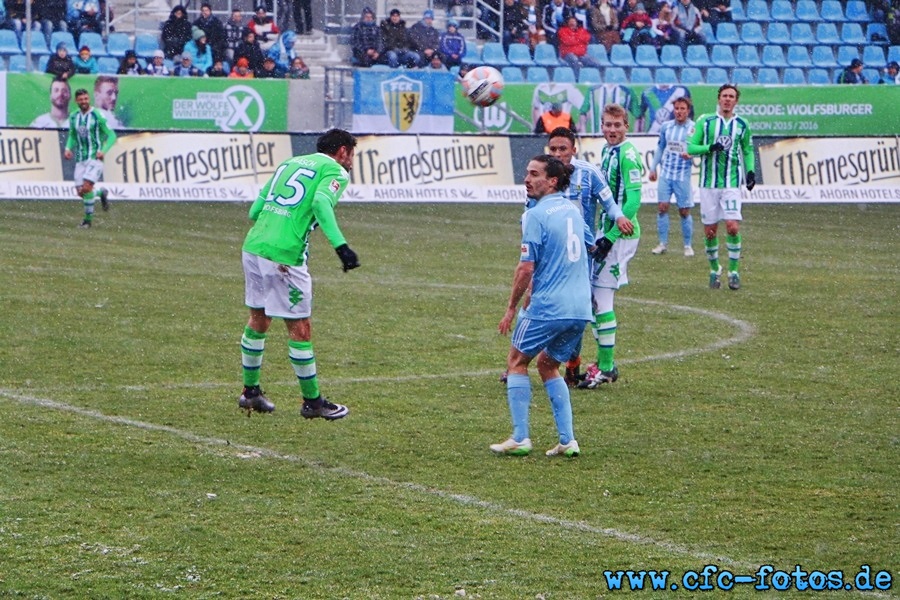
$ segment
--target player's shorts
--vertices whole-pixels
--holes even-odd
[[[543,349],[551,358],[559,362],[564,362],[568,360],[575,354],[580,353],[582,336],[588,321],[582,319],[532,320],[520,314],[511,339],[512,346],[527,356],[534,357]]]
[[[591,284],[593,288],[606,288],[617,290],[621,287],[628,284],[627,268],[629,261],[636,255],[639,239],[632,239],[620,238],[614,244],[606,258],[602,263],[593,262]]]
[[[657,199],[658,203],[669,203],[672,195],[674,194],[678,209],[690,208],[694,206],[691,189],[690,178],[686,177],[681,180],[671,180],[662,176],[658,178]]]
[[[265,258],[246,252],[242,252],[242,260],[245,279],[245,303],[249,308],[264,309],[267,316],[288,319],[310,318],[312,302],[312,282],[306,265],[298,266],[281,265]]]
[[[701,221],[702,225],[712,225],[724,220],[742,221],[741,211],[742,201],[740,188],[700,188],[699,193],[700,197]]]
[[[95,183],[102,179],[103,173],[103,162],[95,159],[81,161],[76,163],[74,173],[74,182],[79,183],[85,181],[89,181]]]

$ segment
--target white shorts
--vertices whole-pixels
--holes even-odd
[[[592,279],[591,284],[593,288],[606,288],[616,290],[623,286],[628,284],[627,268],[628,262],[636,255],[639,239],[630,239],[620,238],[614,244],[606,258],[602,263],[592,263]]]
[[[298,266],[281,265],[265,258],[246,252],[242,252],[242,261],[245,278],[245,303],[249,308],[264,309],[267,316],[288,319],[310,318],[312,302],[312,282],[306,265]]]
[[[88,181],[95,183],[102,179],[103,173],[103,162],[96,159],[82,161],[76,163],[74,173],[74,181],[78,184],[84,181]]]
[[[701,224],[706,225],[715,224],[722,220],[742,221],[741,209],[742,201],[740,188],[701,188],[699,192],[701,212]]]

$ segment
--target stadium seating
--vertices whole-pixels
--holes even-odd
[[[860,58],[858,49],[854,46],[841,46],[838,48],[837,61],[839,67],[843,68],[848,66],[852,60]]]
[[[33,55],[38,56],[51,54],[51,50],[49,48],[45,38],[42,34],[36,33],[31,36],[31,51]],[[21,45],[23,53],[26,51],[26,43],[24,34]],[[74,49],[69,52],[74,54]]]
[[[763,47],[761,58],[763,64],[768,67],[779,68],[784,68],[788,66],[781,46],[775,45],[767,45]]]
[[[133,50],[133,45],[129,36],[124,33],[113,32],[109,34],[107,41],[107,51],[110,56],[118,58],[123,58],[127,50]]]
[[[602,83],[602,79],[600,75],[599,69],[587,67],[580,69],[578,76],[578,83],[585,84],[598,84]]]
[[[658,67],[654,74],[655,82],[658,84],[678,84],[678,79],[675,71],[673,68],[665,67]]]
[[[654,83],[654,77],[650,68],[644,67],[636,67],[631,69],[630,83],[637,85],[649,85]]]
[[[635,62],[638,66],[655,68],[661,66],[657,52],[655,47],[650,45],[641,45],[636,48],[635,53]]]
[[[760,24],[756,22],[746,22],[741,27],[741,39],[744,44],[756,44],[761,45],[766,43],[766,39]]]
[[[816,4],[813,0],[798,0],[795,10],[795,15],[797,20],[810,23],[815,23],[819,22],[821,18],[818,11]]]
[[[739,85],[748,85],[756,83],[752,70],[749,68],[740,67],[733,70],[731,79],[732,83]]]
[[[803,69],[790,67],[790,68],[785,69],[783,76],[783,83],[793,85],[806,85],[806,80]]]
[[[40,72],[46,72],[47,65],[49,61],[50,55],[43,55],[39,57],[37,70]]]
[[[812,68],[812,63],[810,55],[805,46],[790,46],[788,50],[786,58],[788,63],[791,67],[808,68]]]
[[[717,45],[712,47],[712,51],[710,55],[710,60],[712,64],[719,67],[732,68],[737,66],[731,47],[726,45]]]
[[[838,23],[843,22],[845,18],[843,8],[839,0],[822,0],[820,12],[820,15],[823,21]]]
[[[811,46],[816,44],[815,36],[809,23],[796,23],[791,26],[790,32],[791,36],[791,43],[795,45],[807,45]]]
[[[134,49],[137,56],[145,58],[151,58],[155,50],[160,49],[159,41],[156,35],[143,33],[139,33],[135,37]]]
[[[78,47],[72,34],[69,32],[56,31],[51,34],[49,47],[54,51],[59,43],[65,43],[67,47],[69,54],[74,56],[78,52]]]
[[[816,40],[819,45],[826,45],[835,46],[840,44],[840,37],[836,25],[833,23],[819,23],[816,29]]]
[[[866,66],[881,67],[887,64],[884,50],[881,46],[873,45],[866,45],[863,49],[862,61]]]
[[[535,66],[553,67],[558,66],[560,62],[557,56],[556,49],[553,45],[546,43],[542,43],[535,46],[534,59]]]
[[[664,66],[674,68],[682,68],[686,66],[685,60],[680,47],[671,45],[662,46],[660,57],[661,64]]]
[[[97,58],[98,72],[102,74],[115,74],[118,70],[119,64],[119,60],[114,57],[108,56]]]
[[[881,73],[879,69],[869,68],[864,68],[862,74],[870,84],[880,83]]]
[[[530,83],[543,83],[551,81],[547,68],[540,66],[535,66],[526,68],[526,81]]]
[[[684,67],[681,72],[681,84],[690,85],[703,83],[703,76],[701,70],[696,67]]]
[[[510,64],[506,56],[505,52],[501,43],[497,42],[486,42],[483,46],[481,60],[482,63],[496,67],[508,66]]]
[[[30,66],[24,54],[18,54],[9,56],[9,61],[8,70],[11,72],[16,72],[23,73],[28,71]]]
[[[7,68],[4,60],[0,59],[0,72],[3,72],[7,70]]]
[[[769,8],[765,0],[748,0],[746,7],[746,14],[747,20],[751,21],[766,22],[770,21]]]
[[[601,66],[611,66],[608,55],[604,46],[600,44],[591,44],[588,46],[587,55],[590,57]]]
[[[685,61],[689,66],[700,67],[707,67],[712,66],[705,46],[697,45],[689,45],[686,50],[685,57]]]
[[[0,55],[8,55],[21,54],[22,50],[19,45],[17,36],[13,30],[0,30]]]
[[[628,82],[624,68],[615,66],[611,67],[606,67],[604,74],[604,82],[606,83],[627,84]]]
[[[841,29],[841,43],[860,46],[866,44],[866,39],[861,26],[859,23],[844,23]]]
[[[89,47],[93,56],[97,58],[108,55],[102,38],[99,33],[91,32],[82,32],[79,37],[79,46],[83,46],[85,45]]]
[[[887,60],[890,61],[895,61],[900,62],[900,46],[894,46],[888,47]]]
[[[778,22],[771,22],[767,29],[767,40],[769,44],[788,45],[791,43],[789,30],[787,24]]]
[[[706,77],[706,83],[710,84],[719,85],[730,82],[727,71],[723,68],[717,67],[712,67],[707,70]]]
[[[834,53],[831,47],[826,45],[818,45],[813,48],[811,59],[814,67],[829,69],[837,68],[838,64],[835,58]]]
[[[610,62],[613,66],[626,67],[632,67],[636,66],[632,52],[631,46],[624,44],[616,44],[611,47],[610,54]]]
[[[795,19],[794,11],[791,3],[786,0],[774,0],[771,5],[770,10],[771,18],[773,21],[786,22],[793,22]]]
[[[576,77],[574,71],[571,67],[561,66],[553,69],[552,81],[559,83],[576,83]]]
[[[513,66],[506,66],[501,69],[501,73],[504,79],[505,83],[519,83],[524,82],[524,77],[521,68]]]
[[[742,45],[737,48],[736,55],[736,62],[743,67],[760,67],[762,65],[756,45]]]
[[[715,36],[718,43],[720,44],[737,45],[741,43],[740,35],[738,31],[737,26],[733,23],[723,22],[718,25]]]
[[[529,46],[523,43],[511,43],[508,48],[507,53],[507,59],[511,65],[522,67],[534,66],[534,62],[531,56]]]
[[[757,83],[764,85],[775,85],[780,84],[780,80],[777,69],[766,67],[758,69],[757,76]]]
[[[847,0],[845,7],[845,17],[847,21],[862,22],[867,22],[871,20],[866,4],[863,0]]]
[[[812,85],[826,85],[831,83],[831,79],[828,70],[820,68],[813,68],[808,71],[807,74],[808,83]]]
[[[743,2],[739,1],[732,4],[732,18],[734,22],[738,23],[742,23],[748,20],[744,9]]]
[[[867,43],[870,43],[887,45],[889,41],[886,24],[882,23],[869,23],[866,28],[866,33]]]

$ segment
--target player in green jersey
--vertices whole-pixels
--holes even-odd
[[[89,94],[86,89],[77,89],[75,96],[78,109],[69,115],[69,131],[64,153],[65,159],[70,160],[74,157],[76,161],[74,176],[76,182],[82,182],[76,188],[76,192],[82,199],[84,210],[84,218],[79,228],[91,228],[93,218],[95,201],[94,185],[103,177],[103,158],[118,138],[98,110],[92,107]],[[107,190],[100,188],[98,194],[103,210],[108,210],[108,197]]]
[[[734,84],[723,84],[718,91],[718,111],[714,114],[705,114],[697,119],[693,132],[688,135],[687,154],[701,156],[700,187],[701,220],[704,226],[706,254],[710,265],[709,286],[715,290],[721,287],[721,267],[718,256],[718,222],[724,219],[726,228],[726,246],[729,258],[728,287],[734,291],[740,288],[739,262],[741,254],[742,240],[740,233],[741,211],[741,185],[745,183],[748,191],[755,186],[755,162],[751,130],[747,121],[734,113],[739,100],[740,92]]]
[[[604,107],[602,117],[602,130],[607,144],[601,152],[600,170],[606,179],[615,201],[632,225],[633,231],[626,235],[607,213],[603,214],[597,233],[596,246],[592,254],[593,261],[592,294],[594,321],[591,326],[598,346],[596,363],[589,366],[586,372],[585,379],[578,384],[579,388],[593,389],[602,384],[615,382],[619,375],[614,359],[617,323],[614,308],[615,291],[628,284],[627,265],[636,253],[640,235],[640,229],[637,216],[641,201],[642,176],[644,171],[640,152],[626,138],[629,125],[627,109],[612,102]]]
[[[314,228],[319,227],[340,258],[345,272],[360,266],[357,256],[349,247],[338,225],[334,209],[348,184],[357,141],[347,130],[331,129],[317,139],[317,153],[290,158],[282,163],[262,189],[249,211],[249,218],[255,222],[245,238],[242,255],[245,284],[245,300],[250,316],[241,341],[244,389],[239,399],[239,407],[249,411],[272,412],[275,408],[260,389],[260,374],[267,332],[273,318],[283,318],[289,335],[289,359],[298,378],[303,401],[301,415],[306,418],[340,419],[348,414],[347,406],[331,403],[320,394],[311,336],[312,281],[307,267],[309,236]]]

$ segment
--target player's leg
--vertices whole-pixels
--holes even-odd
[[[593,292],[594,318],[592,329],[597,345],[596,363],[588,367],[585,378],[578,387],[582,389],[592,389],[597,387],[601,384],[614,382],[617,378],[618,374],[615,364],[615,343],[617,328],[616,316],[614,310],[614,301],[615,289],[604,287],[594,287]]]
[[[710,267],[709,284],[711,289],[718,289],[721,285],[721,267],[718,257],[718,239],[717,234],[718,224],[723,212],[720,202],[720,194],[721,190],[712,188],[701,188],[700,192],[701,210],[701,221],[704,226],[705,240],[705,251]]]
[[[266,294],[265,279],[262,267],[263,258],[244,252],[242,256],[242,264],[245,277],[245,303],[249,309],[250,315],[241,338],[241,357],[243,380],[243,389],[238,401],[239,407],[248,411],[271,412],[276,408],[266,397],[260,388],[261,370],[267,334],[272,319],[266,313],[265,308]]]
[[[670,200],[674,189],[666,177],[660,177],[658,180],[658,197],[657,228],[659,244],[652,249],[652,253],[656,255],[664,254],[667,250],[669,231],[669,214]]]
[[[91,227],[95,210],[95,206],[96,200],[94,192],[94,183],[88,179],[84,179],[81,188],[81,196],[83,204],[84,215],[81,227],[86,228],[90,228]]]
[[[545,453],[549,456],[578,456],[580,450],[574,436],[571,400],[569,390],[563,379],[559,377],[559,361],[554,357],[570,355],[574,346],[579,346],[584,329],[585,323],[576,321],[560,322],[560,332],[552,342],[537,356],[537,367],[550,402],[558,432],[559,443]]]
[[[692,193],[690,185],[690,179],[686,176],[683,180],[676,182],[675,189],[675,194],[680,220],[681,229],[684,247],[684,256],[689,257],[694,257],[694,252],[692,246],[693,224],[691,213],[691,209],[693,205]]]
[[[528,366],[532,359],[546,343],[547,335],[540,323],[521,317],[517,322],[511,338],[511,344],[507,359],[507,398],[513,429],[511,437],[503,442],[490,445],[490,450],[495,453],[522,456],[529,454],[532,448],[529,433],[529,414],[532,395],[531,385],[528,373]]]
[[[740,233],[741,209],[741,198],[739,189],[725,190],[725,212],[724,216],[726,229],[726,245],[729,261],[728,287],[733,290],[738,290],[740,286],[739,264],[742,250],[742,237]]]

